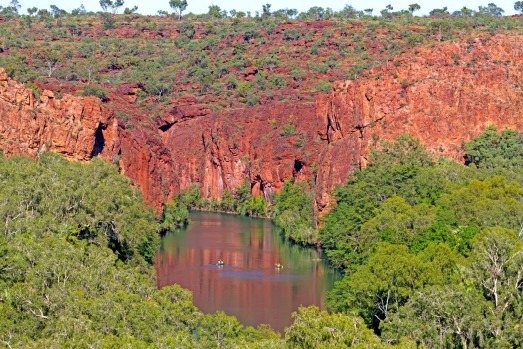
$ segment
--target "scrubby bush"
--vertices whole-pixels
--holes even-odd
[[[82,89],[81,94],[84,96],[94,96],[100,99],[101,101],[106,102],[109,100],[107,90],[102,87],[95,85],[88,85]]]

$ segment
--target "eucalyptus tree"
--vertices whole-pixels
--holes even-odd
[[[419,4],[415,3],[414,4],[410,4],[408,9],[411,15],[413,15],[414,12],[419,10],[421,8]]]
[[[187,0],[170,0],[169,3],[170,7],[174,10],[178,12],[178,17],[180,20],[182,16],[182,12],[186,9],[188,5]]]
[[[124,5],[124,1],[122,0],[113,0],[115,1],[109,0],[99,0],[99,4],[106,13],[109,9],[114,14],[116,13],[118,9]]]

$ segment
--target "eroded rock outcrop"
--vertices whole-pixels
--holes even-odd
[[[172,151],[166,147],[152,123],[147,124],[142,120],[142,128],[136,125],[131,128],[120,129],[120,149],[117,155],[120,171],[131,179],[143,193],[145,199],[154,206],[157,210],[161,209],[163,203],[180,191],[179,180],[176,169],[177,165],[172,156]]]
[[[355,81],[345,81],[336,83],[329,97],[318,101],[318,114],[322,115],[326,128],[324,135],[330,142],[321,155],[316,185],[316,200],[319,210],[326,209],[331,199],[329,193],[336,183],[344,182],[354,169],[365,166],[369,149],[380,140],[391,140],[401,134],[410,134],[421,141],[436,159],[440,157],[449,157],[459,161],[463,160],[462,143],[476,137],[490,125],[497,125],[499,129],[510,128],[523,131],[523,35],[498,35],[488,38],[482,38],[420,49],[414,54],[405,54],[373,70],[365,77]]]
[[[136,123],[141,123],[144,127],[137,127],[133,124],[117,118],[113,110],[118,110],[122,116],[128,103],[124,96],[114,100],[113,109],[106,108],[99,99],[94,97],[79,97],[65,94],[59,99],[54,97],[53,91],[44,90],[39,99],[35,98],[32,90],[7,77],[4,69],[0,68],[0,146],[6,155],[19,154],[35,157],[41,152],[48,151],[59,153],[71,160],[87,161],[94,156],[100,156],[119,165],[121,172],[129,176],[137,186],[144,193],[144,197],[158,209],[164,201],[179,190],[178,179],[173,171],[174,165],[170,151],[164,145],[152,122],[148,123],[138,117],[134,118]]]
[[[324,127],[315,113],[315,106],[311,103],[282,102],[277,104],[258,106],[251,108],[216,112],[206,117],[187,119],[183,122],[176,124],[164,134],[164,141],[173,152],[182,189],[187,187],[192,183],[199,183],[206,197],[220,197],[224,190],[235,191],[245,179],[250,180],[253,194],[264,195],[266,199],[270,199],[272,193],[280,189],[285,179],[293,177],[303,181],[314,177],[313,170],[318,160],[319,151],[326,143],[318,135]]]
[[[66,94],[60,99],[56,99],[52,91],[44,90],[39,99],[34,97],[32,90],[8,78],[4,70],[0,67],[0,114],[2,118],[0,125],[0,146],[7,155],[16,153],[35,156],[42,151],[53,151],[61,154],[70,159],[79,160],[87,160],[96,155],[110,156],[116,152],[119,146],[119,135],[117,123],[111,110],[103,108],[99,99],[92,97],[80,98]]]

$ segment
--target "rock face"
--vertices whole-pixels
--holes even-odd
[[[323,213],[331,202],[330,193],[335,184],[345,182],[349,173],[365,166],[370,148],[383,140],[392,140],[398,135],[408,133],[421,140],[435,158],[444,156],[462,161],[461,144],[480,134],[492,123],[500,129],[509,127],[523,132],[523,34],[509,36],[503,35],[435,45],[402,55],[371,71],[357,81],[336,81],[331,94],[317,94],[315,103],[299,100],[282,102],[268,101],[254,107],[226,110],[199,103],[196,97],[188,95],[171,102],[170,111],[153,119],[145,115],[135,106],[137,86],[122,85],[111,99],[109,109],[95,98],[66,95],[57,100],[50,91],[44,91],[39,99],[34,98],[31,90],[11,80],[0,69],[0,145],[6,154],[18,153],[35,156],[43,150],[55,151],[73,160],[87,160],[94,156],[101,156],[119,165],[122,172],[129,176],[143,192],[146,199],[157,208],[174,194],[198,182],[205,197],[220,197],[225,189],[234,192],[247,178],[254,194],[263,195],[270,200],[271,194],[281,188],[284,180],[290,177],[310,181],[315,189],[317,210]]]
[[[174,165],[170,153],[163,144],[152,123],[142,129],[127,127],[122,121],[117,119],[113,110],[106,107],[96,97],[78,97],[66,94],[60,99],[56,99],[51,91],[44,90],[39,99],[35,98],[32,90],[8,78],[4,70],[0,67],[0,146],[6,155],[21,154],[36,157],[43,151],[50,151],[59,153],[71,160],[87,161],[94,156],[100,156],[119,165],[122,172],[128,175],[143,192],[145,198],[157,208],[161,207],[162,202],[179,190],[178,181],[173,172]],[[123,98],[120,103],[129,103]],[[118,106],[118,99],[114,104]]]
[[[52,91],[44,90],[39,99],[35,98],[31,89],[25,87],[8,78],[4,70],[0,68],[0,113],[2,120],[0,124],[0,145],[7,156],[14,153],[35,156],[42,151],[53,151],[61,154],[70,159],[79,160],[87,160],[96,155],[108,155],[115,152],[119,146],[119,134],[117,124],[111,111],[102,107],[101,103],[97,98],[91,97],[80,98],[65,94],[62,99],[55,99]]]
[[[141,128],[134,126],[131,129],[125,128],[120,123],[120,147],[119,152],[115,156],[119,161],[112,160],[118,163],[121,172],[129,177],[143,193],[145,199],[156,209],[160,210],[164,202],[173,197],[174,194],[180,192],[179,179],[175,171],[176,164],[173,159],[172,153],[163,143],[159,135],[151,125]]]
[[[462,161],[461,143],[477,136],[493,123],[501,129],[508,127],[523,131],[523,35],[511,36],[498,35],[490,38],[449,44],[441,44],[418,50],[415,55],[405,54],[371,71],[364,77],[355,81],[340,81],[335,84],[330,95],[318,95],[315,104],[300,102],[271,103],[246,109],[209,112],[203,117],[195,107],[190,113],[177,117],[163,137],[164,142],[173,152],[182,189],[196,182],[202,187],[204,196],[218,197],[227,189],[234,191],[246,177],[250,179],[253,194],[263,194],[268,200],[273,191],[278,191],[286,178],[294,177],[298,180],[313,180],[315,189],[316,207],[319,212],[325,211],[331,202],[331,192],[335,185],[346,181],[350,173],[365,166],[370,148],[384,140],[392,140],[399,135],[407,133],[421,140],[434,158],[447,157]]]
[[[338,82],[329,97],[318,101],[317,110],[327,128],[325,134],[329,143],[320,156],[319,169],[316,184],[316,204],[320,211],[326,208],[330,202],[329,193],[336,183],[344,182],[350,172],[359,167],[365,166],[369,149],[380,140],[391,140],[401,134],[410,134],[421,141],[436,159],[440,157],[449,157],[461,162],[463,158],[461,144],[479,135],[490,125],[497,125],[498,129],[512,128],[523,132],[523,35],[506,36],[497,35],[486,39],[478,39],[450,44],[443,44],[419,50],[415,55],[401,55],[394,61],[373,70],[365,77],[355,81]]]
[[[262,195],[269,201],[272,193],[280,189],[285,179],[292,177],[302,180],[313,178],[313,168],[317,162],[320,151],[327,143],[318,137],[323,127],[315,113],[315,106],[311,103],[294,103],[287,102],[276,105],[258,106],[247,109],[231,110],[213,114],[208,117],[188,119],[184,122],[176,124],[164,133],[163,140],[173,152],[182,189],[186,188],[192,183],[199,183],[206,197],[220,197],[225,189],[234,192],[245,179],[249,179],[253,194]]]

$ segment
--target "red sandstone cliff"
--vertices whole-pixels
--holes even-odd
[[[272,192],[280,189],[284,180],[291,177],[303,180],[313,177],[312,167],[318,160],[318,154],[326,143],[320,139],[318,134],[324,128],[315,114],[314,104],[285,102],[277,105],[259,106],[251,108],[225,111],[211,114],[207,117],[191,119],[173,126],[163,136],[164,142],[173,152],[182,189],[196,182],[200,183],[204,196],[219,197],[225,188],[233,192],[247,177],[251,182],[253,194],[263,194],[268,200]]]
[[[59,153],[71,160],[87,161],[94,156],[100,156],[119,165],[122,172],[128,175],[142,191],[146,199],[159,209],[161,202],[179,190],[178,180],[173,171],[174,166],[170,152],[163,144],[159,135],[152,123],[142,128],[133,127],[116,118],[113,111],[102,104],[97,97],[77,97],[65,93],[61,99],[56,99],[51,91],[44,90],[39,99],[34,98],[32,90],[8,78],[4,70],[0,67],[0,146],[6,155],[21,154],[36,157],[43,151],[50,151]],[[119,107],[118,99],[114,106]]]
[[[329,193],[336,183],[344,182],[348,174],[358,167],[364,166],[369,149],[379,140],[391,140],[400,134],[410,134],[422,142],[435,158],[448,157],[461,161],[463,156],[461,144],[480,134],[491,124],[497,125],[499,129],[510,128],[523,131],[523,35],[502,35],[447,44],[441,44],[419,50],[413,54],[405,54],[386,64],[373,70],[365,77],[355,81],[337,82],[329,98],[317,101],[317,112],[323,118],[329,143],[320,156],[319,169],[316,184],[316,201],[320,211],[330,203]]]
[[[59,101],[47,90],[36,101],[30,90],[7,78],[4,71],[0,69],[0,146],[7,154],[20,153],[36,156],[39,151],[46,150],[58,152],[71,159],[85,160],[96,154],[119,164],[121,171],[130,177],[143,192],[146,199],[158,208],[164,200],[195,182],[199,183],[205,196],[219,197],[226,188],[233,191],[248,177],[253,192],[269,198],[271,193],[280,189],[284,180],[292,176],[300,180],[315,179],[317,210],[324,211],[330,202],[329,194],[335,184],[344,182],[350,172],[365,165],[369,149],[380,140],[390,140],[400,134],[409,133],[421,140],[435,157],[445,156],[461,160],[461,143],[479,135],[490,123],[502,128],[511,127],[523,132],[523,66],[523,34],[510,36],[502,35],[453,43],[443,43],[402,55],[371,71],[358,80],[336,82],[331,95],[318,95],[315,104],[298,100],[285,102],[269,101],[263,105],[243,109],[216,110],[208,105],[199,104],[196,97],[187,96],[172,102],[171,110],[153,120],[134,106],[133,86],[124,86],[110,98],[109,108],[94,98],[65,95]]]
[[[205,116],[184,117],[163,135],[164,142],[174,151],[181,187],[185,188],[192,182],[200,183],[206,196],[219,197],[225,187],[233,190],[246,178],[250,178],[254,193],[262,193],[268,198],[272,191],[279,189],[286,178],[295,177],[300,180],[316,179],[316,203],[319,211],[324,210],[330,202],[330,193],[336,183],[344,183],[349,173],[364,166],[369,149],[380,140],[391,140],[404,132],[420,139],[436,159],[443,156],[462,161],[461,144],[480,134],[491,124],[523,130],[522,108],[523,100],[522,89],[523,35],[511,36],[498,35],[491,38],[421,48],[414,54],[405,54],[371,71],[364,77],[356,81],[342,81],[336,83],[331,94],[318,96],[315,106],[301,102],[283,102],[250,108],[215,112],[207,111]],[[286,135],[284,129],[290,124],[296,127],[294,135]],[[305,141],[302,147],[298,138],[302,136]]]
[[[45,90],[37,100],[33,95],[32,90],[25,87],[8,78],[4,70],[0,68],[0,113],[2,120],[0,124],[0,145],[7,155],[18,153],[35,156],[42,151],[51,150],[61,154],[70,159],[85,160],[89,159],[94,155],[112,153],[118,148],[119,136],[116,121],[110,111],[102,107],[100,101],[95,97],[78,98],[67,94],[61,99],[57,100],[51,91]]]

